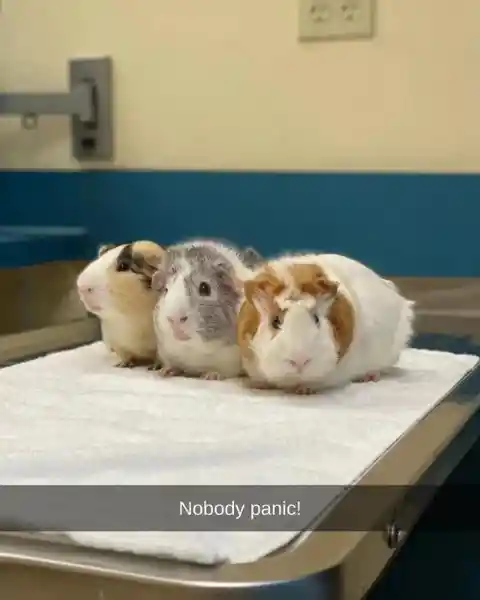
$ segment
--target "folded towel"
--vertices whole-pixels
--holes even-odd
[[[345,486],[353,483],[401,436],[430,411],[454,385],[476,365],[479,357],[416,349],[405,350],[394,373],[378,382],[353,384],[341,390],[305,397],[244,389],[238,382],[218,382],[179,378],[165,379],[144,369],[115,369],[102,343],[50,355],[0,370],[0,485],[223,485],[294,485]],[[301,530],[297,531],[65,531],[70,540],[87,546],[206,563],[253,561],[289,543]]]

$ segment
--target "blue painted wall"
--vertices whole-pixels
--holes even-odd
[[[480,251],[476,242],[480,219],[480,175],[426,174],[217,172],[140,171],[44,172],[2,171],[0,175],[1,209],[1,224],[46,225],[76,225],[88,227],[95,243],[110,241],[119,242],[135,238],[151,238],[167,244],[189,236],[213,236],[226,238],[243,245],[253,245],[266,255],[288,250],[312,250],[340,252],[358,258],[387,275],[434,276],[480,276]]]

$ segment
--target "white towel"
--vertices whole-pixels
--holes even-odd
[[[0,370],[0,484],[157,485],[347,485],[355,482],[389,446],[430,411],[457,382],[476,365],[479,357],[413,349],[405,350],[394,376],[375,383],[358,383],[341,390],[315,396],[295,397],[267,392],[248,392],[236,382],[216,382],[182,379],[161,379],[157,374],[141,369],[115,369],[101,342],[84,347],[55,354]],[[106,532],[65,532],[71,540],[87,546],[205,563],[254,561],[294,539],[296,531]]]

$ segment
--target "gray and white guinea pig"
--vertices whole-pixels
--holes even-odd
[[[236,341],[236,319],[243,292],[243,281],[253,274],[249,265],[260,263],[261,257],[254,249],[239,250],[217,240],[196,239],[170,246],[165,253],[162,264],[152,278],[152,287],[160,293],[154,312],[154,324],[157,337],[157,350],[161,376],[183,375],[211,379],[224,379],[239,376],[241,369],[241,357]]]
[[[161,261],[165,251],[163,247],[151,241],[137,241],[119,245],[100,245],[96,259],[87,265],[77,278],[77,289],[81,300],[87,311],[97,316],[100,321],[103,341],[118,358],[120,367],[132,367],[142,365],[153,365],[156,361],[156,339],[152,317],[158,294],[152,289],[151,280],[157,265]]]
[[[375,380],[396,364],[402,352],[408,345],[413,333],[414,303],[402,296],[392,282],[384,279],[365,265],[346,256],[330,254],[288,255],[265,263],[245,285],[245,292],[237,323],[237,340],[242,352],[243,367],[254,387],[278,388],[300,393],[313,393],[322,389],[346,384],[350,382]]]

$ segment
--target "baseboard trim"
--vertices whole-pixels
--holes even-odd
[[[89,318],[65,324],[47,327],[40,329],[2,336],[0,338],[0,364],[23,359],[40,354],[53,352],[74,346],[93,342],[99,338],[99,327],[96,320]]]

